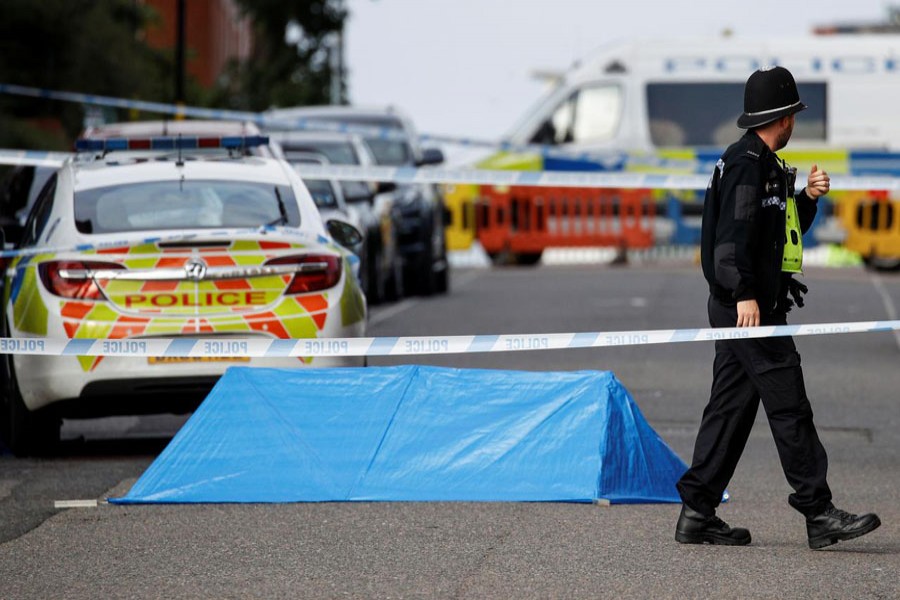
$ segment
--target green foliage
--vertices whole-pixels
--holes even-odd
[[[230,108],[250,110],[263,110],[273,106],[290,106],[328,103],[332,72],[327,50],[330,40],[341,31],[347,14],[342,0],[238,0],[238,4],[254,23],[254,44],[251,58],[244,65],[232,63],[226,73],[215,97],[219,104]],[[286,30],[291,22],[299,27],[302,34],[296,45],[286,42]],[[345,96],[345,84],[341,81],[341,96]]]
[[[0,10],[0,81],[35,87],[156,100],[167,100],[167,82],[171,81],[173,66],[170,58],[149,48],[142,40],[143,27],[153,15],[144,4],[127,0],[1,0]],[[0,117],[7,125],[0,130],[0,146],[29,147],[40,141],[47,142],[47,134],[52,139],[72,139],[82,126],[82,108],[75,104],[17,97],[1,97],[0,102]],[[61,131],[46,134],[48,117],[61,123]]]
[[[175,70],[174,49],[160,51],[150,48],[144,41],[145,31],[160,18],[148,4],[132,0],[0,0],[0,82],[42,88],[163,102],[173,100]],[[253,22],[254,46],[247,64],[231,63],[215,88],[205,91],[189,76],[185,92],[187,104],[256,110],[278,106],[328,103],[331,77],[327,48],[334,35],[342,30],[346,14],[342,0],[235,0]],[[66,102],[0,95],[0,147],[68,150],[83,125],[84,114],[81,105]],[[284,40],[289,22],[300,26],[303,35],[292,45]],[[119,112],[119,119],[135,118],[134,114]],[[188,27],[205,26],[188,23]]]

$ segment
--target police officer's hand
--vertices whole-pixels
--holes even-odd
[[[737,302],[737,327],[752,327],[759,326],[760,322],[760,313],[757,301],[753,299]]]
[[[820,171],[815,163],[808,177],[808,182],[806,188],[806,193],[809,198],[816,199],[828,193],[830,186],[830,178],[824,170]]]

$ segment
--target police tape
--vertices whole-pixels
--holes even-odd
[[[500,186],[559,187],[613,189],[704,190],[708,185],[709,175],[684,175],[632,172],[580,171],[527,171],[424,167],[399,167],[336,165],[294,164],[294,168],[301,177],[308,179],[326,179],[342,181],[391,182],[403,184],[466,184]],[[831,191],[900,190],[900,178],[884,176],[852,176],[836,175],[831,178]],[[47,164],[51,166],[62,165],[63,159],[53,163],[54,158],[72,156],[61,153],[38,152],[0,149],[0,164]]]
[[[52,90],[9,84],[0,84],[0,93],[110,107],[203,119],[249,121],[269,131],[317,131],[353,134],[368,138],[406,142],[409,134],[394,127],[383,127],[348,123],[337,120],[329,121],[327,115],[319,117],[290,117],[291,109],[275,109],[267,113],[208,108]],[[453,145],[465,148],[478,148],[495,151],[538,155],[546,159],[593,163],[607,170],[621,170],[631,167],[670,169],[697,172],[711,171],[719,155],[693,159],[661,157],[652,153],[637,154],[614,150],[574,151],[543,144],[518,144],[503,140],[494,141],[459,136],[420,134],[416,137],[423,144],[432,143]]]
[[[16,166],[24,166],[29,165],[34,166],[57,167],[61,166],[65,160],[74,155],[70,153],[42,151],[20,150],[4,149],[0,151],[0,164],[4,164]]]
[[[99,95],[43,89],[12,84],[0,84],[0,93],[124,109],[131,109],[180,117],[184,116],[201,119],[249,121],[269,130],[282,131],[300,130],[348,133],[376,139],[403,141],[408,139],[406,133],[394,127],[383,127],[354,124],[338,121],[328,121],[326,116],[316,118],[280,116],[278,109],[269,113],[208,108],[137,100]],[[490,149],[509,152],[533,153],[548,157],[558,157],[562,159],[597,162],[611,168],[620,167],[625,159],[626,153],[612,151],[598,152],[569,152],[553,146],[530,144],[515,144],[505,141],[495,141],[453,136],[421,134],[417,136],[420,142],[448,144],[465,147]],[[281,115],[290,115],[290,109],[286,109]],[[651,166],[655,159],[649,158]]]
[[[858,333],[888,332],[900,329],[900,320],[809,324],[738,328],[711,328],[538,334],[430,336],[355,338],[277,339],[227,337],[195,337],[104,339],[0,338],[0,354],[56,356],[103,356],[180,358],[237,357],[266,358],[293,357],[356,357],[434,355],[575,349],[797,336]]]
[[[117,239],[92,243],[87,243],[67,246],[47,247],[35,247],[0,251],[0,258],[5,258],[21,256],[32,256],[44,254],[57,254],[73,252],[81,253],[132,247],[148,244],[184,242],[194,240],[206,240],[220,238],[225,238],[224,242],[229,242],[234,238],[245,235],[252,235],[259,236],[284,234],[292,237],[299,243],[327,243],[331,241],[323,236],[287,226],[264,225],[259,227],[251,228],[240,228],[213,230],[203,232],[179,233],[168,235],[147,237],[136,239]],[[352,262],[358,262],[358,257],[354,254],[347,254]]]
[[[509,171],[474,169],[449,169],[430,167],[419,168],[335,165],[295,164],[294,168],[303,179],[330,179],[340,181],[392,182],[406,184],[471,184],[501,186],[566,187],[614,189],[706,190],[711,175],[681,175],[650,173],[565,171]],[[883,190],[894,191],[900,190],[900,178],[881,176],[858,177],[838,175],[831,177],[831,191]]]

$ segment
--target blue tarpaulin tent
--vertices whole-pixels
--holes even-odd
[[[645,421],[630,395],[611,372],[531,372],[399,366],[387,367],[283,370],[231,367],[173,440],[124,497],[110,500],[119,503],[315,502],[320,501],[552,501],[589,502],[604,499],[614,503],[679,502],[674,483],[687,468]]]

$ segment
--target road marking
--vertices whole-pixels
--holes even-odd
[[[99,505],[97,499],[90,499],[88,500],[58,500],[54,502],[54,508],[58,509],[75,508],[95,508]]]
[[[414,306],[422,301],[419,299],[407,298],[398,303],[379,311],[375,314],[371,315],[368,320],[368,326],[374,326],[392,318]],[[454,288],[464,287],[469,283],[480,275],[480,271],[469,271],[456,278],[452,282]]]
[[[19,485],[20,481],[11,479],[0,479],[0,500],[10,496],[14,488]]]
[[[374,326],[395,316],[403,312],[418,303],[416,300],[409,299],[405,299],[400,302],[381,311],[381,310],[376,314],[369,317],[368,322],[368,326]]]
[[[886,289],[880,276],[876,273],[871,273],[871,279],[876,290],[880,295],[889,319],[892,320],[897,320],[897,311],[893,301],[890,295]],[[900,331],[894,330],[893,335],[899,350],[900,348]]]

